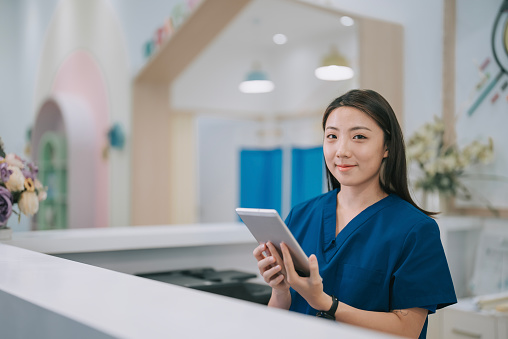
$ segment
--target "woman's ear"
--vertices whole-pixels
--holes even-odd
[[[388,147],[385,147],[385,150],[383,158],[387,158],[389,154],[388,149]]]

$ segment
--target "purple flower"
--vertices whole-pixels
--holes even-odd
[[[28,163],[27,164],[27,165],[32,173],[33,173],[34,176],[37,176],[38,172],[38,166],[37,166],[32,162]]]
[[[26,166],[21,170],[24,177],[27,178],[31,178],[33,182],[34,181],[35,181],[38,171],[38,167],[33,163],[31,162],[26,164],[28,165]]]
[[[21,172],[25,178],[31,178],[33,182],[35,179],[34,174],[29,170],[25,167],[25,168],[21,170]]]
[[[5,183],[9,180],[10,176],[12,173],[12,171],[8,169],[8,164],[5,162],[1,163],[0,164],[0,181],[4,183]]]
[[[13,198],[11,193],[5,187],[1,186],[0,187],[0,226],[4,226],[11,215],[12,211]]]

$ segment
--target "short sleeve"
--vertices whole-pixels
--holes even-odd
[[[451,276],[441,241],[438,225],[434,220],[429,218],[420,222],[413,227],[407,235],[398,261],[393,273],[391,287],[391,309],[404,309],[418,307],[427,309],[431,312],[457,302]]]
[[[289,214],[288,215],[285,220],[285,224],[289,227],[290,225],[292,216],[293,210],[290,210]]]

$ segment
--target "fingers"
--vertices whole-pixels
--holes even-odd
[[[263,277],[264,279],[272,288],[275,287],[284,281],[284,276],[280,272],[282,268],[279,264],[275,266],[270,268],[263,273]]]
[[[276,263],[280,265],[281,265],[282,269],[281,273],[285,275],[286,273],[286,271],[284,267],[284,262],[276,247],[270,242],[269,242],[265,245],[267,245],[268,249],[272,255],[276,260]]]
[[[318,282],[318,283],[322,282],[322,279],[319,273],[319,268],[318,261],[315,255],[313,253],[309,258],[310,280],[314,282]]]
[[[254,249],[253,254],[254,256],[258,261],[263,259],[267,256],[264,252],[268,251],[267,250],[266,244],[263,243]]]
[[[269,269],[272,265],[276,263],[275,258],[274,259],[271,255],[270,257],[267,257],[258,261],[258,267],[260,271],[261,274],[264,274],[265,271]]]
[[[269,284],[272,288],[275,287],[284,281],[284,276],[282,273],[282,266],[276,263],[276,259],[272,256],[270,256],[258,261],[258,266],[260,273],[265,281],[265,282]]]
[[[273,269],[276,263],[276,258],[270,255],[270,251],[265,244],[261,244],[253,250],[253,254],[257,261],[258,259],[258,268],[260,273],[268,284],[269,283],[273,275],[278,273],[281,269]]]
[[[285,269],[287,273],[288,280],[294,280],[294,277],[298,275],[295,270],[291,255],[290,254],[289,249],[285,243],[281,243],[281,249],[283,256],[283,260]]]

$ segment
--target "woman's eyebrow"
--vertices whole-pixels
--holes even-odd
[[[363,126],[356,126],[354,127],[353,127],[348,130],[353,131],[364,129],[370,131],[372,130],[367,127]]]
[[[367,127],[363,126],[357,126],[350,128],[349,131],[353,131],[365,129],[366,130],[370,131],[372,130]],[[325,128],[327,129],[326,130],[330,129],[339,131],[339,128],[333,126],[329,126]]]

